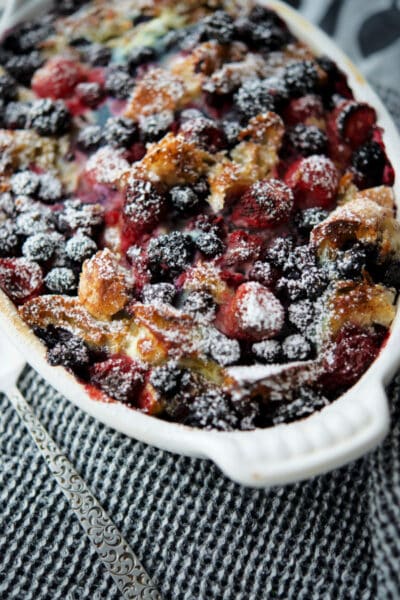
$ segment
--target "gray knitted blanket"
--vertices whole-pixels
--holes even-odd
[[[185,458],[155,449],[121,435],[100,424],[61,397],[28,367],[20,380],[20,387],[48,431],[82,476],[133,548],[159,588],[166,600],[346,600],[400,600],[400,374],[391,386],[392,426],[390,434],[376,451],[346,467],[304,483],[262,491],[246,489],[229,481],[208,461]],[[22,424],[8,401],[0,395],[0,600],[118,600],[120,595],[111,577],[107,574]],[[397,94],[381,88],[382,97],[400,124],[400,100]]]

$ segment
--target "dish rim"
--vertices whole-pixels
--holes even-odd
[[[83,385],[71,374],[62,367],[52,367],[47,363],[45,347],[18,315],[14,305],[0,289],[0,329],[16,346],[35,370],[60,393],[77,406],[106,425],[128,436],[163,449],[185,455],[210,459],[232,480],[247,486],[262,487],[299,481],[343,465],[375,447],[387,432],[389,425],[389,410],[384,385],[388,383],[400,361],[395,343],[400,339],[400,312],[398,308],[388,338],[377,359],[353,387],[327,407],[303,420],[264,429],[224,432],[203,430],[161,420],[132,409],[118,402],[104,402],[92,399]],[[371,104],[377,111],[379,125],[383,127],[387,152],[396,174],[396,181],[393,187],[397,209],[400,209],[400,138],[395,124],[382,102],[352,62],[327,35],[293,9],[279,0],[258,0],[258,3],[276,10],[286,21],[291,30],[317,54],[326,54],[335,61],[345,73],[355,96]]]

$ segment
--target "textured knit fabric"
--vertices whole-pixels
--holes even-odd
[[[267,490],[246,489],[229,481],[208,461],[185,458],[155,449],[121,435],[100,424],[65,400],[27,367],[19,385],[45,427],[85,480],[95,495],[120,529],[158,586],[165,600],[400,600],[400,374],[389,390],[392,408],[392,430],[376,451],[344,468],[304,483]],[[0,395],[0,600],[117,600],[121,597],[113,581],[102,566],[62,493],[54,482],[29,435],[8,401]],[[396,93],[381,89],[381,95],[400,124],[400,100]]]

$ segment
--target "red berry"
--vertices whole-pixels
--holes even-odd
[[[224,266],[230,267],[240,265],[254,260],[258,258],[262,245],[262,240],[258,235],[250,234],[242,230],[237,230],[230,233],[227,239],[227,247],[225,252],[219,262]]]
[[[311,94],[296,98],[291,100],[283,112],[283,120],[289,125],[295,125],[299,123],[304,123],[306,124],[309,119],[319,119],[323,118],[324,112],[323,106],[320,97]]]
[[[17,304],[21,304],[30,299],[39,293],[43,284],[43,277],[41,268],[38,264],[27,260],[23,258],[12,258],[10,259],[0,259],[0,288]]]
[[[289,218],[294,205],[294,198],[291,189],[281,181],[276,179],[265,179],[254,184],[246,191],[234,209],[232,215],[232,220],[236,225],[260,229],[272,227],[287,221]]]
[[[365,103],[358,102],[353,100],[349,100],[341,103],[335,108],[329,118],[328,127],[335,135],[338,140],[342,140],[349,144],[353,149],[367,141],[370,135],[377,118],[375,109]]]
[[[226,146],[226,139],[223,131],[215,121],[204,117],[198,117],[185,121],[181,126],[181,132],[187,140],[193,142],[205,150],[211,152],[215,152]]]
[[[145,378],[145,370],[142,364],[129,358],[130,357],[119,355],[115,355],[102,362],[94,364],[90,369],[90,382],[98,387],[107,395],[116,400],[133,405],[137,404],[137,396],[144,384]]]
[[[222,307],[217,318],[217,326],[228,336],[247,341],[255,342],[271,338],[278,334],[282,328],[285,316],[283,307],[278,299],[265,287],[257,282],[248,282],[240,285],[231,301],[226,305]]]
[[[285,182],[291,188],[294,193],[296,205],[300,208],[307,208],[316,207],[327,208],[331,206],[335,199],[337,194],[339,183],[339,176],[336,168],[334,164],[329,158],[319,155],[312,155],[312,156],[298,160],[289,168],[285,175]]]
[[[376,357],[379,351],[380,345],[382,340],[380,336],[364,330],[354,325],[347,325],[342,328],[334,342],[327,348],[322,364],[324,372],[320,378],[320,382],[326,391],[343,388],[347,388],[351,386],[357,381],[370,365]]]
[[[129,238],[130,244],[136,242],[143,233],[148,233],[159,223],[165,207],[165,199],[157,190],[151,182],[142,180],[133,180],[128,185],[125,195],[125,201],[123,211],[123,215],[124,225],[123,234],[125,238]]]
[[[56,99],[69,98],[74,92],[76,86],[80,83],[86,80],[86,71],[82,65],[74,60],[60,57],[55,57],[49,59],[41,69],[37,70],[32,80],[32,89],[39,97]]]

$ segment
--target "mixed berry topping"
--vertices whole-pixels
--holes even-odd
[[[191,426],[226,431],[267,427],[302,419],[323,408],[356,383],[377,356],[392,323],[400,280],[400,229],[396,220],[393,190],[394,174],[374,108],[353,96],[345,75],[329,57],[316,55],[293,35],[280,15],[267,7],[229,4],[219,1],[195,5],[150,1],[139,15],[136,3],[62,1],[43,20],[25,23],[8,32],[0,44],[0,287],[46,347],[49,364],[70,369],[96,399],[121,402],[144,413]]]

